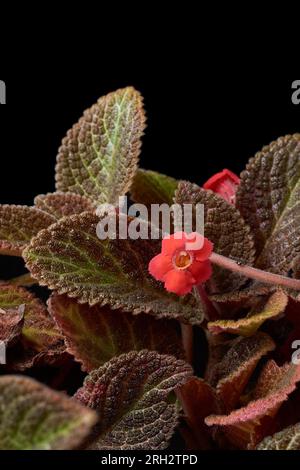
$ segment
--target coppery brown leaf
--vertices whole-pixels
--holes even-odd
[[[0,205],[0,254],[16,256],[21,256],[23,250],[34,236],[41,230],[55,222],[55,218],[48,214],[36,208],[32,207],[12,205]]]
[[[48,304],[51,313],[65,338],[68,352],[74,356],[82,365],[83,370],[88,371],[98,368],[114,357],[130,351],[146,349],[173,355],[177,357],[183,357],[181,338],[175,321],[166,320],[155,320],[152,316],[142,314],[137,316],[117,310],[113,311],[107,306],[102,307],[98,305],[90,307],[86,304],[80,304],[74,299],[54,294],[50,297]]]
[[[152,351],[143,350],[138,352],[134,351],[114,358],[99,369],[94,371],[85,379],[84,386],[74,395],[84,405],[96,410],[99,415],[99,422],[94,437],[94,441],[89,448],[95,449],[158,450],[166,448],[177,424],[178,414],[176,405],[167,399],[170,393],[177,387],[185,383],[192,374],[192,368],[182,360],[176,360],[173,356],[161,355]]]

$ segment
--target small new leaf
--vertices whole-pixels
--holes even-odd
[[[0,449],[5,450],[66,450],[75,448],[87,437],[97,420],[97,414],[64,395],[53,391],[32,379],[26,377],[12,376],[0,376]]]
[[[220,320],[208,323],[208,328],[213,334],[226,333],[230,333],[245,336],[252,336],[266,320],[276,317],[285,310],[288,302],[288,297],[283,291],[276,291],[265,301],[263,306],[257,311],[257,309],[252,312],[246,317],[236,320]]]
[[[131,87],[127,87],[116,91],[100,98],[97,103],[87,110],[79,121],[67,134],[63,141],[58,153],[56,171],[56,187],[58,191],[76,193],[91,199],[96,203],[109,203],[114,204],[118,201],[118,197],[123,195],[129,190],[132,179],[136,171],[141,144],[141,139],[145,126],[145,118],[141,94]]]
[[[168,399],[171,392],[179,386],[184,384],[192,374],[191,366],[180,360],[176,360],[173,356],[161,355],[152,351],[143,350],[138,352],[133,351],[113,359],[97,370],[93,371],[85,380],[84,386],[74,395],[82,404],[96,410],[99,415],[99,424],[96,428],[94,440],[90,447],[94,449],[135,450],[139,449],[158,450],[166,448],[176,426],[178,419],[177,406]]]

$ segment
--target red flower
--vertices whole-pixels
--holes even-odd
[[[204,189],[209,189],[223,197],[225,200],[231,204],[235,204],[235,200],[236,192],[238,186],[240,182],[240,178],[235,174],[228,169],[224,169],[223,171],[216,174],[211,177],[203,186]]]
[[[177,232],[176,234],[165,237],[162,242],[162,249],[161,253],[153,258],[149,264],[149,272],[154,278],[165,283],[166,290],[181,295],[189,293],[194,285],[197,285],[208,280],[212,273],[211,263],[209,260],[213,248],[213,244],[208,239],[197,233],[187,234],[183,232]]]

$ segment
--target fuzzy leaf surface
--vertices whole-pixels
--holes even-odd
[[[88,371],[98,368],[114,357],[127,352],[144,349],[155,350],[161,353],[173,355],[177,357],[184,357],[181,345],[181,339],[175,321],[163,320],[156,320],[151,316],[143,314],[136,316],[120,311],[113,311],[107,306],[102,307],[98,305],[90,307],[86,304],[80,304],[74,299],[54,294],[50,298],[48,304],[51,314],[60,328],[65,338],[68,352],[74,356],[76,360],[82,364],[83,370]]]
[[[233,411],[227,415],[212,415],[206,418],[205,422],[210,426],[213,425],[227,426],[238,425],[245,422],[258,420],[266,416],[272,415],[276,412],[283,402],[287,400],[289,395],[295,390],[296,386],[300,379],[300,366],[288,363],[280,367],[271,359],[265,366],[260,376],[256,387],[253,394],[252,398],[247,405]]]
[[[294,261],[300,254],[300,133],[283,137],[265,147],[250,160],[245,170],[241,175],[241,182],[238,189],[236,204],[242,215],[251,228],[254,236],[257,253],[256,266],[280,274],[287,274],[292,267],[297,272],[299,268],[293,266]]]
[[[288,427],[277,433],[272,436],[267,437],[257,446],[257,450],[300,450],[300,423]]]
[[[18,306],[20,307],[9,310],[4,310],[0,307],[0,341],[4,342],[6,346],[10,346],[18,340],[21,335],[22,330],[23,326],[24,312],[24,305]]]
[[[203,314],[202,308],[190,294],[183,298],[167,293],[160,283],[154,280],[148,273],[148,265],[150,260],[159,253],[161,244],[160,240],[132,239],[119,239],[119,235],[116,231],[116,239],[101,240],[97,237],[96,228],[100,220],[97,215],[90,213],[84,213],[63,219],[40,233],[23,253],[28,268],[34,278],[38,279],[41,285],[46,285],[51,289],[57,290],[59,294],[67,294],[78,299],[80,303],[99,304],[103,305],[108,304],[114,309],[120,308],[133,313],[151,313],[159,318],[167,317],[181,320],[185,322],[194,324],[201,323]],[[126,227],[133,221],[122,215],[123,221]],[[119,217],[116,217],[118,231]],[[111,216],[115,221],[115,213]]]
[[[100,98],[96,104],[84,112],[83,118],[69,130],[60,147],[57,159],[56,174],[56,187],[58,191],[75,193],[89,198],[99,204],[104,203],[114,204],[118,201],[118,197],[124,195],[129,189],[137,167],[141,144],[141,139],[145,126],[145,117],[141,94],[131,87],[127,87],[108,94]]]
[[[288,302],[288,297],[283,291],[276,291],[264,302],[264,305],[259,308],[257,308],[246,317],[236,320],[220,320],[208,323],[208,328],[213,334],[230,333],[245,336],[252,336],[266,320],[274,318],[284,311]]]
[[[177,387],[185,383],[192,374],[192,368],[182,360],[176,360],[174,356],[161,355],[152,351],[143,350],[138,352],[133,351],[113,359],[97,370],[93,371],[85,380],[83,387],[74,396],[84,405],[97,410],[99,417],[95,440],[90,447],[94,449],[135,450],[139,449],[158,450],[166,448],[175,428],[178,418],[177,408],[175,404],[168,400],[170,393]]]
[[[62,450],[72,449],[80,444],[82,440],[86,437],[97,420],[96,414],[68,397],[50,389],[30,378],[25,377],[9,375],[0,377],[0,449],[5,450]]]
[[[241,395],[260,359],[275,348],[274,341],[266,334],[260,332],[248,338],[239,337],[228,343],[227,350],[223,357],[211,366],[209,373],[209,382],[216,390],[217,394],[222,401],[226,410],[231,410],[238,402]]]
[[[81,213],[84,212],[89,211],[93,212],[95,208],[92,201],[78,194],[57,192],[55,193],[49,193],[45,195],[40,195],[35,198],[34,202],[36,207],[53,216],[57,221],[63,217]]]
[[[36,208],[32,207],[13,205],[0,205],[0,254],[16,256],[21,256],[23,250],[34,236],[41,230],[52,224],[56,220],[52,216]]]

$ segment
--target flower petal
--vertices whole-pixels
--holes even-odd
[[[203,247],[199,250],[194,253],[194,256],[197,261],[204,261],[208,259],[212,253],[213,249],[213,243],[208,239],[204,237]]]
[[[164,280],[165,276],[169,271],[173,269],[173,267],[170,256],[166,256],[162,254],[160,254],[151,259],[149,263],[148,268],[150,274],[156,279],[160,281]]]
[[[225,200],[231,204],[235,204],[235,196],[237,188],[240,182],[240,178],[228,169],[224,169],[223,171],[216,174],[211,177],[203,186],[204,189],[209,189],[223,197]]]
[[[204,189],[210,189],[213,191],[215,191],[220,183],[224,181],[230,181],[238,186],[240,182],[240,178],[234,173],[227,169],[224,169],[224,170],[214,175],[206,181],[203,186]]]
[[[205,282],[210,278],[212,274],[212,270],[211,263],[209,260],[207,260],[203,262],[195,261],[189,266],[188,270],[192,275],[196,282],[196,284],[204,283]]]
[[[186,236],[184,232],[177,232],[174,234],[170,235],[166,237],[162,240],[162,254],[165,255],[173,255],[175,251],[180,249],[184,249],[186,240]]]
[[[178,295],[184,295],[190,292],[192,288],[195,283],[195,279],[193,277],[191,273],[186,270],[180,271],[174,270],[167,273],[165,277],[165,288],[170,292],[176,293]]]

